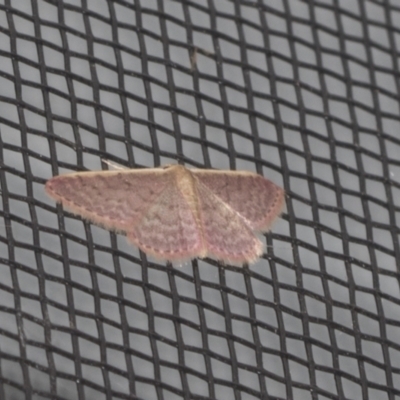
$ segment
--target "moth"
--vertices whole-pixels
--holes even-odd
[[[255,262],[263,253],[263,244],[256,234],[268,231],[276,218],[281,214],[284,203],[284,190],[271,181],[253,172],[221,170],[188,169],[180,165],[169,165],[161,168],[131,169],[71,173],[54,177],[47,181],[45,188],[47,193],[66,208],[86,219],[109,230],[126,233],[128,240],[144,252],[161,260],[181,262],[188,259],[209,257],[228,264],[241,265]]]

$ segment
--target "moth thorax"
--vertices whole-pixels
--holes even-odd
[[[181,192],[185,197],[188,201],[189,201],[193,200],[195,185],[194,178],[191,173],[187,170],[179,170],[179,172],[177,175],[177,184]]]

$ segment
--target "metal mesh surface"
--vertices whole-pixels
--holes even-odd
[[[251,0],[166,1],[158,0],[0,0],[0,399],[236,399],[400,399],[400,251],[399,242],[400,194],[400,3],[396,0]],[[44,193],[44,181],[61,172],[103,169],[101,158],[132,167],[153,166],[179,162],[188,166],[257,171],[285,188],[288,202],[284,216],[264,238],[268,250],[258,263],[244,268],[221,265],[206,259],[174,266],[151,259],[127,243],[126,238],[85,222],[56,205]]]

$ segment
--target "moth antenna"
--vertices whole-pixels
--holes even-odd
[[[130,169],[120,164],[109,160],[103,159],[101,159],[101,163],[102,161],[105,165],[106,164],[114,169],[119,170],[123,170]]]

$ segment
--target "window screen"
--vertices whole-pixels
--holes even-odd
[[[154,400],[203,399],[234,400],[283,399],[400,399],[400,248],[399,244],[400,196],[400,4],[395,0],[263,0],[60,0],[0,1],[0,399],[133,399]],[[257,171],[286,190],[286,210],[270,232],[262,237],[267,251],[257,263],[241,268],[204,259],[173,265],[150,258],[128,243],[124,235],[111,233],[67,212],[45,195],[43,186],[48,178],[66,172],[107,169],[104,159],[134,168],[180,163],[188,167]]]

